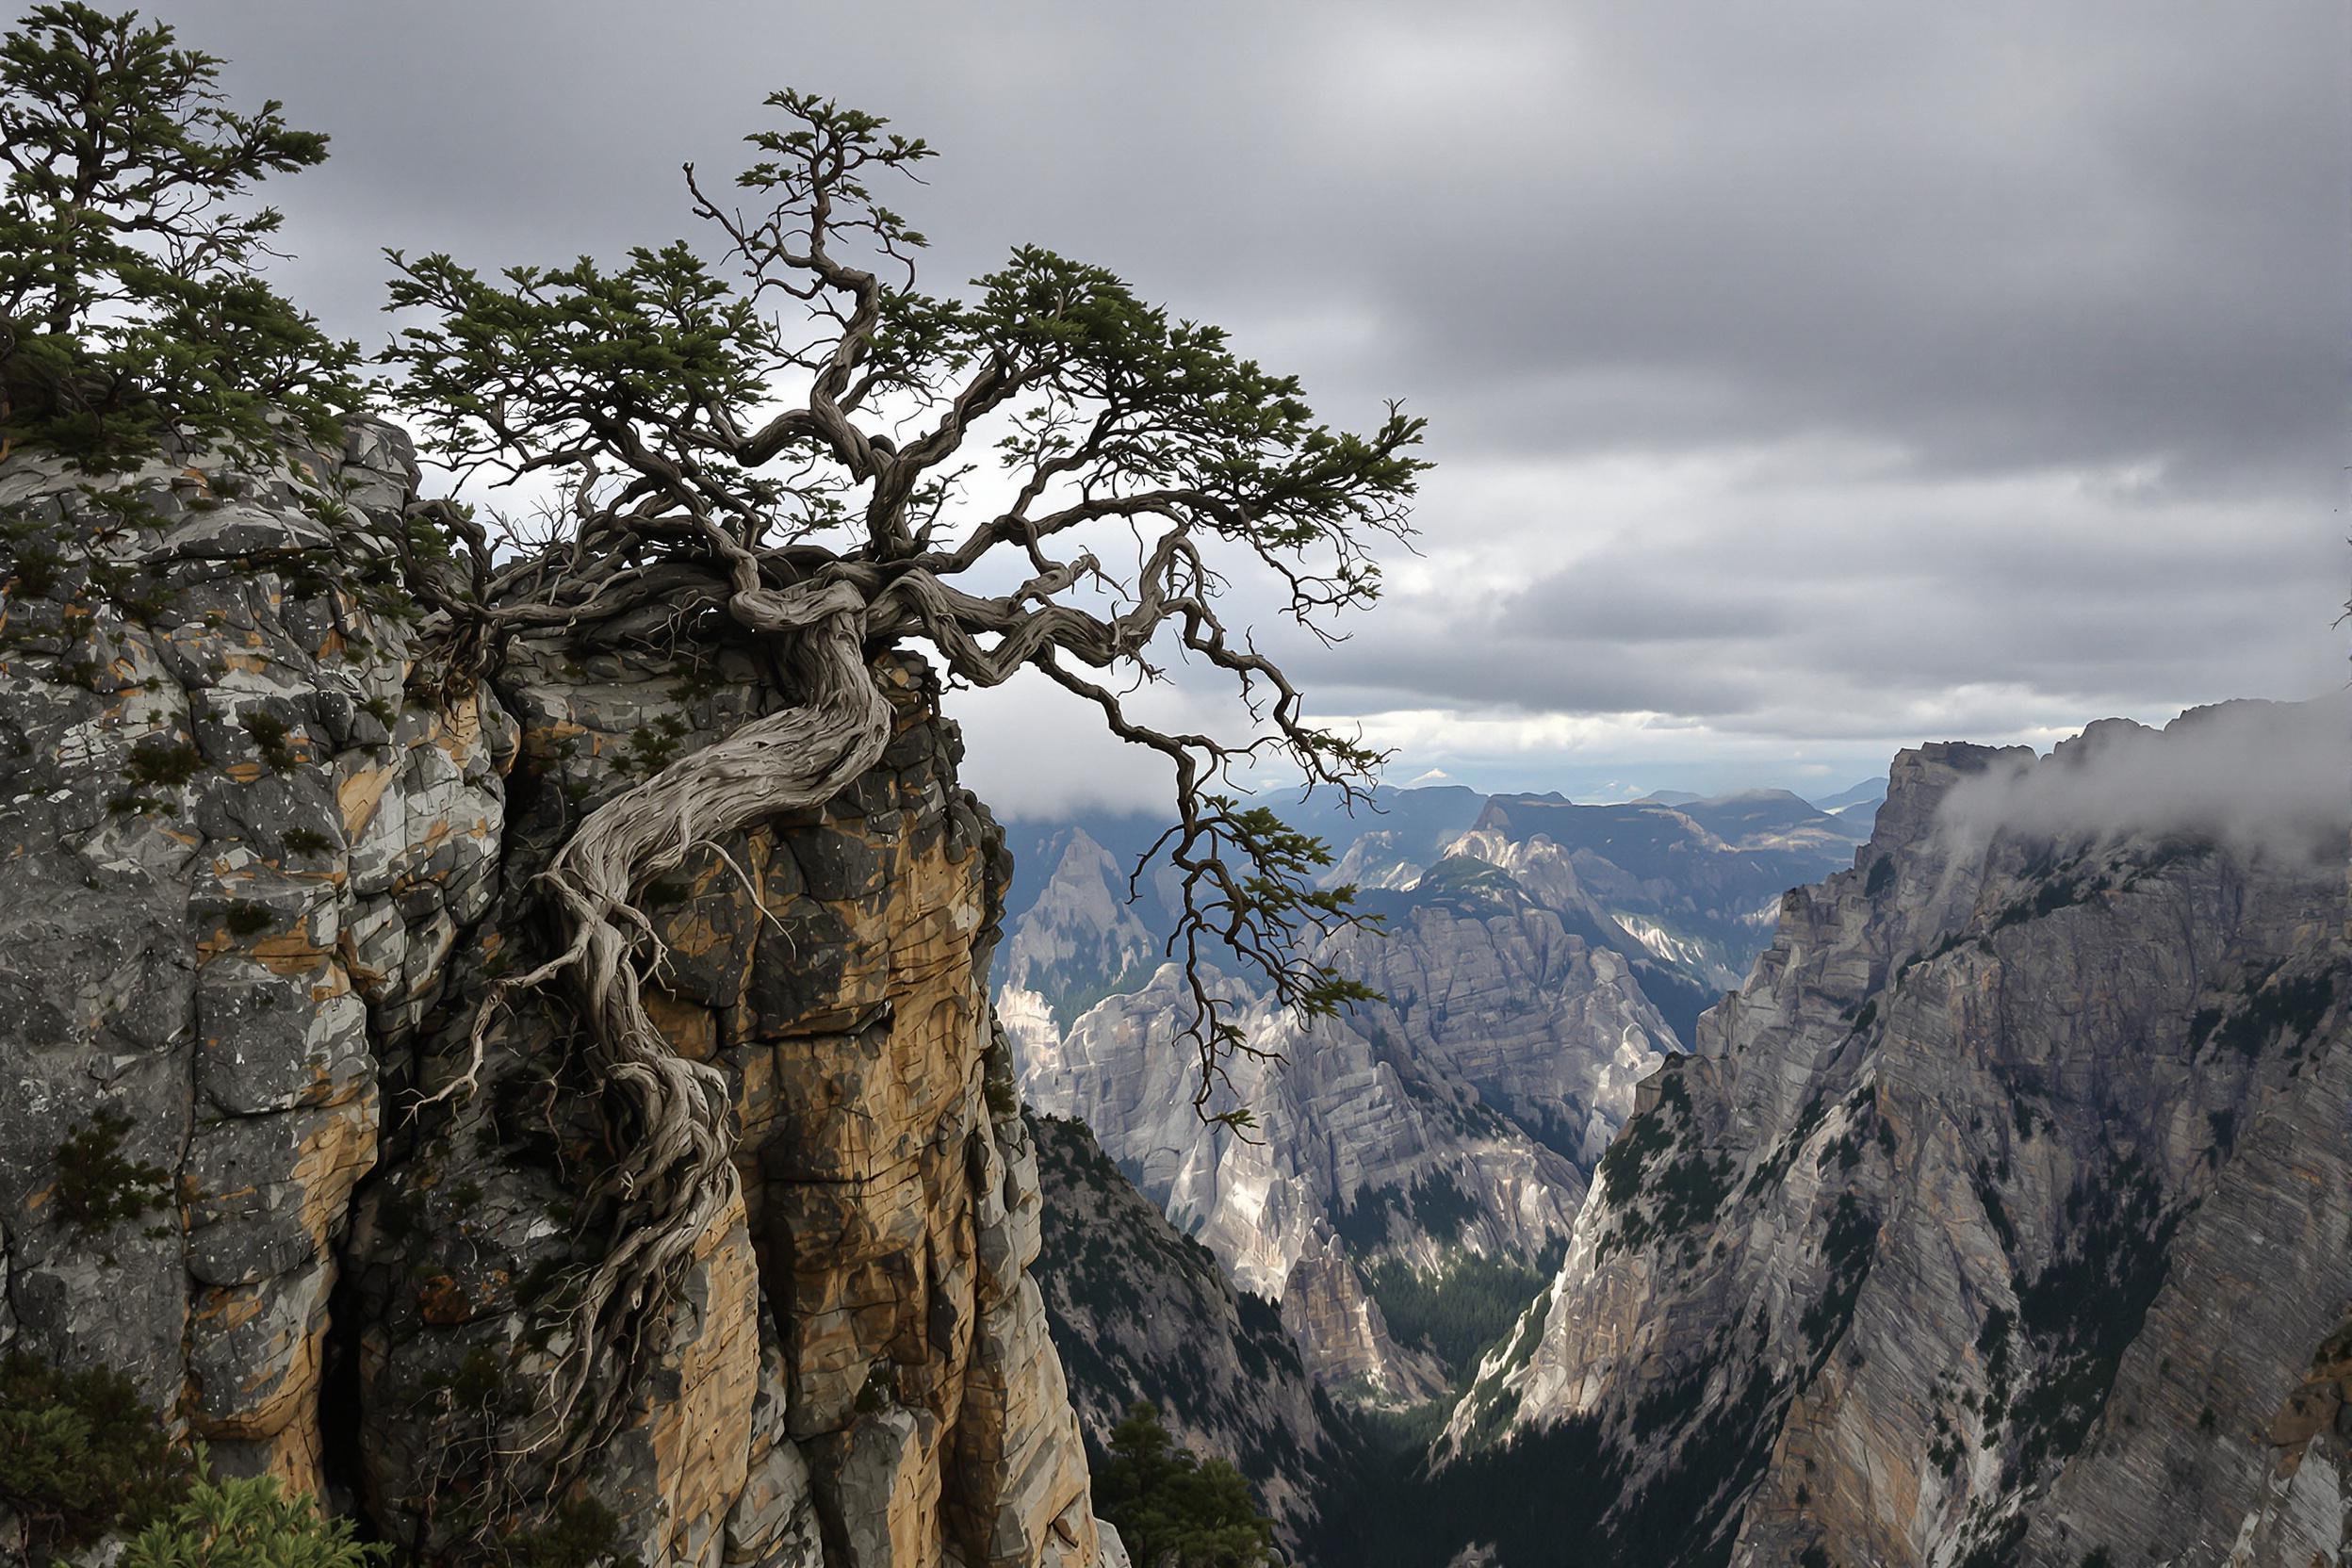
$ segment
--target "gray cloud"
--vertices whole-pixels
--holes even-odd
[[[1397,562],[1388,605],[1337,652],[1295,648],[1327,710],[1367,716],[1431,709],[1506,720],[1640,714],[1743,748],[1759,737],[1840,755],[1953,733],[2008,737],[2242,694],[2305,695],[2343,678],[2344,345],[2352,335],[2352,90],[2343,10],[2329,0],[1867,5],[1361,4],[1104,6],[1075,0],[834,7],[708,0],[659,13],[611,0],[170,3],[156,8],[232,63],[233,84],[334,135],[334,159],[278,190],[298,255],[284,282],[340,331],[379,341],[384,243],[497,264],[615,251],[684,232],[678,163],[730,169],[765,90],[809,85],[887,113],[945,152],[898,204],[937,238],[932,280],[966,278],[1029,238],[1115,267],[1182,313],[1228,323],[1244,348],[1300,372],[1329,417],[1362,424],[1394,393],[1432,419],[1423,562]]]

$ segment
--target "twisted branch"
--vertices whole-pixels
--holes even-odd
[[[1192,976],[1203,1115],[1232,1052],[1248,1048],[1200,977],[1213,955],[1258,965],[1279,1003],[1314,1015],[1370,993],[1297,954],[1305,936],[1354,921],[1349,890],[1315,890],[1324,847],[1228,792],[1233,767],[1278,753],[1313,782],[1362,799],[1379,755],[1313,724],[1281,668],[1220,621],[1205,539],[1272,574],[1301,628],[1378,596],[1364,535],[1405,536],[1421,426],[1394,408],[1369,438],[1316,426],[1292,382],[1233,354],[1217,330],[1168,319],[1108,272],[1024,247],[967,302],[916,294],[909,257],[923,239],[874,200],[863,181],[931,155],[873,117],[799,93],[776,94],[789,128],[749,138],[765,156],[738,181],[775,203],[764,216],[723,207],[687,170],[694,211],[724,234],[743,283],[731,286],[685,245],[636,252],[626,268],[514,269],[494,285],[442,255],[395,262],[394,303],[440,319],[400,335],[410,390],[442,455],[461,470],[568,475],[570,524],[501,566],[452,512],[419,512],[463,538],[469,569],[419,573],[446,639],[481,662],[515,631],[610,644],[710,610],[779,649],[799,688],[800,706],[752,723],[593,809],[539,879],[565,942],[549,961],[497,988],[475,1023],[470,1062],[439,1097],[473,1088],[498,1004],[561,979],[580,995],[589,1041],[582,1060],[605,1094],[614,1159],[583,1197],[583,1220],[610,1222],[612,1244],[564,1294],[566,1337],[549,1396],[561,1465],[573,1465],[616,1427],[662,1332],[664,1313],[701,1237],[735,1200],[731,1113],[722,1074],[678,1057],[650,1021],[641,991],[659,940],[634,900],[697,843],[831,797],[879,759],[890,721],[867,654],[904,637],[930,644],[954,679],[985,688],[1033,669],[1095,708],[1112,733],[1169,760],[1178,822],[1156,850],[1177,869],[1184,906],[1170,943]],[[1163,730],[1136,719],[1103,678],[1115,670],[1156,681],[1155,645],[1233,679],[1258,726],[1247,738]],[[954,466],[978,421],[995,416],[1011,500],[933,547],[970,468]],[[993,559],[1026,566],[1008,591],[978,594],[952,580]],[[763,307],[777,297],[804,303],[817,340],[800,345]],[[1104,536],[1133,540],[1133,570],[1122,578],[1104,566]],[[775,413],[776,386],[797,378],[802,400]],[[591,1375],[611,1355],[633,1375],[617,1381]],[[898,415],[886,432],[862,423],[885,402]]]

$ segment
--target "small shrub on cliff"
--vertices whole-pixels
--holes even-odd
[[[155,1415],[128,1379],[104,1368],[69,1372],[18,1351],[0,1361],[0,1508],[22,1518],[36,1554],[76,1549],[117,1528],[136,1528],[163,1512],[180,1494],[194,1470],[191,1457],[170,1442]]]
[[[388,1560],[389,1547],[354,1542],[349,1521],[321,1519],[309,1494],[286,1496],[275,1476],[216,1480],[200,1472],[172,1511],[147,1527],[124,1550],[118,1568],[361,1568]]]
[[[291,728],[283,717],[266,710],[259,710],[244,715],[240,721],[241,727],[253,742],[265,763],[275,773],[290,773],[301,760],[291,744]]]
[[[561,1502],[544,1523],[496,1538],[489,1546],[487,1560],[500,1568],[644,1568],[638,1556],[620,1551],[620,1521],[611,1509],[591,1497]]]
[[[57,1216],[86,1238],[99,1235],[116,1224],[169,1206],[171,1172],[160,1167],[133,1161],[122,1155],[122,1145],[133,1123],[119,1112],[101,1109],[87,1127],[77,1125],[57,1150],[58,1177],[54,1195]]]
[[[309,828],[296,827],[286,830],[281,837],[281,842],[289,854],[314,858],[323,857],[332,853],[335,846],[335,841],[323,833]]]
[[[123,766],[126,782],[138,787],[178,788],[190,782],[204,766],[203,755],[192,743],[150,738],[137,744]]]
[[[232,904],[224,917],[224,926],[232,936],[242,937],[257,936],[273,925],[273,917],[266,906],[253,902],[240,900]]]
[[[1136,1568],[1240,1568],[1267,1560],[1272,1542],[1272,1522],[1260,1511],[1244,1478],[1221,1458],[1203,1460],[1176,1445],[1149,1402],[1137,1402],[1113,1432],[1108,1453],[1092,1473],[1093,1492],[1097,1512],[1117,1527]]]

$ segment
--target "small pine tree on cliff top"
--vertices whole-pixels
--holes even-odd
[[[0,458],[18,443],[38,443],[103,467],[143,452],[164,434],[267,443],[274,415],[320,438],[364,398],[355,345],[335,343],[256,274],[283,218],[246,198],[260,179],[320,163],[327,138],[287,127],[274,100],[249,116],[230,109],[217,87],[219,58],[178,47],[172,28],[73,3],[36,7],[0,42]]]

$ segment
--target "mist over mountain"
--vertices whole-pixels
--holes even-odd
[[[2001,831],[2071,841],[2181,835],[2221,841],[2238,852],[2308,859],[2339,855],[2352,827],[2352,694],[2303,703],[2243,702],[2190,710],[2159,730],[2122,720],[2104,721],[2054,749],[2044,762],[2011,761],[1956,786],[1939,808],[1937,826],[1964,843],[1979,843]]]

